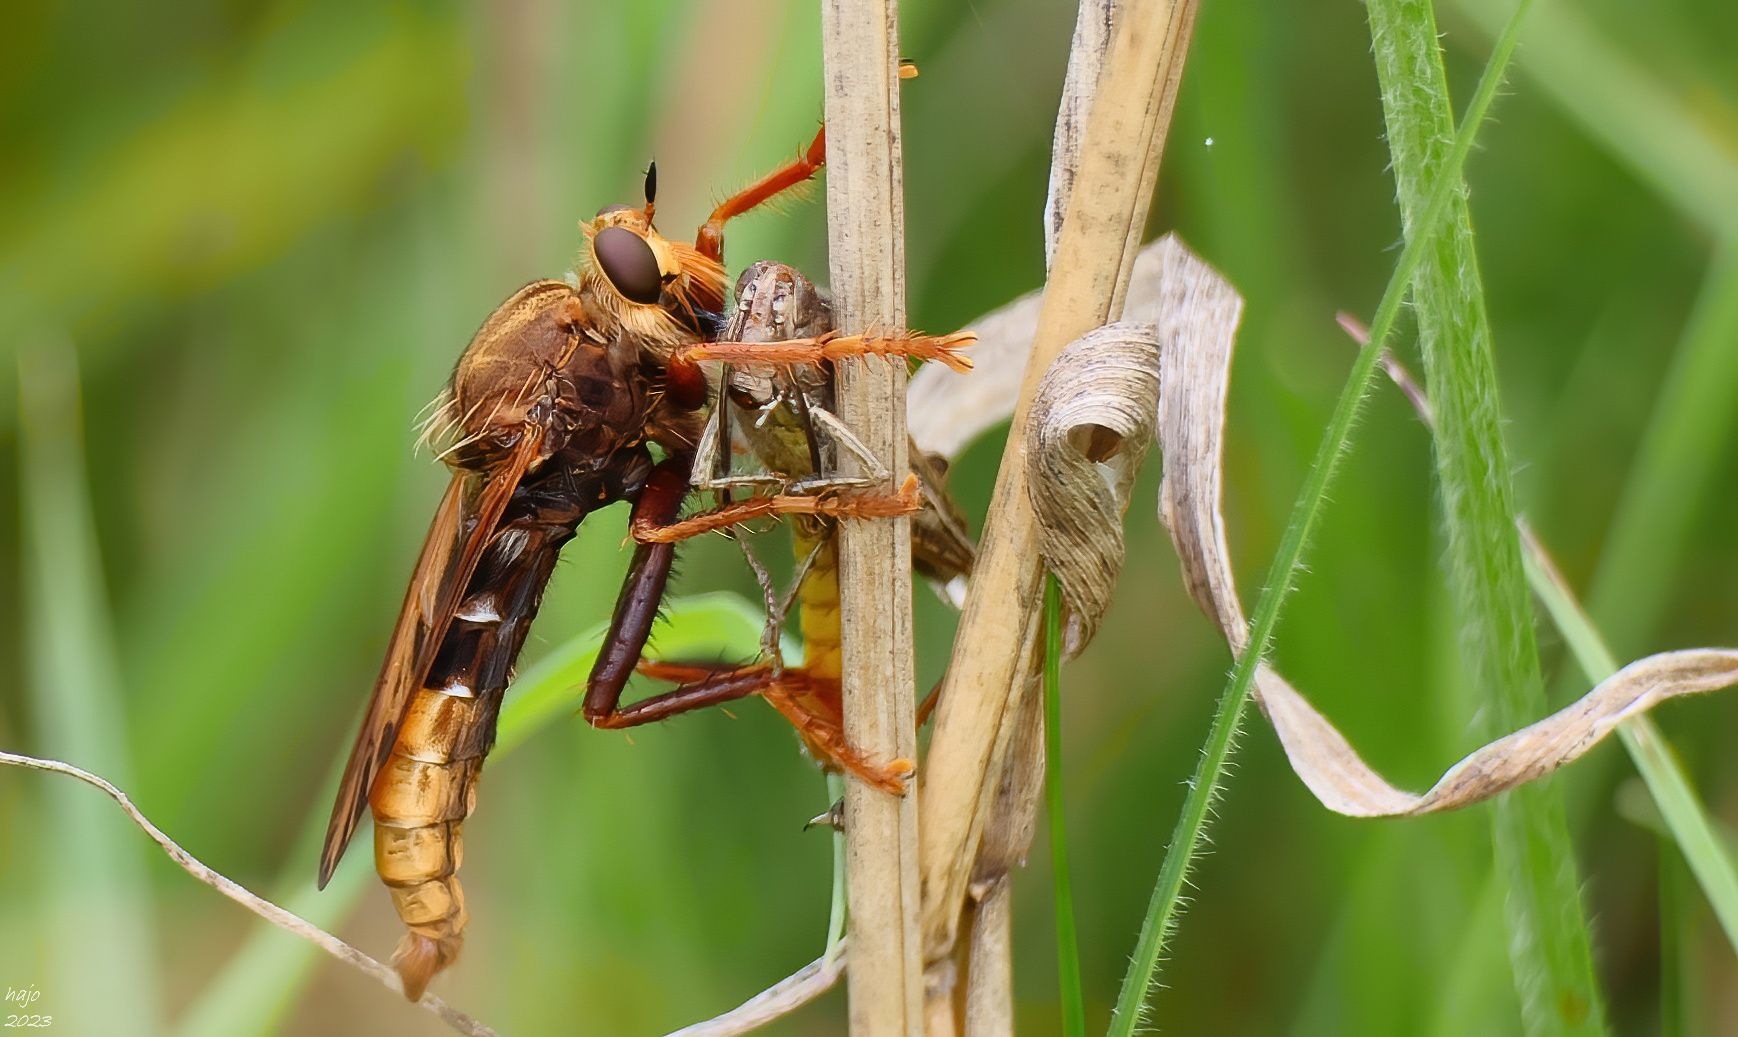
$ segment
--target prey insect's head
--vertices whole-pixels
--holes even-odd
[[[735,290],[736,304],[724,336],[731,341],[769,342],[798,337],[821,335],[832,329],[831,308],[824,294],[800,271],[784,263],[764,259],[749,267],[738,279]]]

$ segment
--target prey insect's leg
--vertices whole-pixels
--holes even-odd
[[[789,387],[787,391],[789,399],[793,401],[798,415],[805,424],[805,428],[814,421],[813,415],[815,411],[824,409],[812,403],[807,390],[789,373],[790,369],[786,369],[786,377]],[[811,472],[817,476],[825,470],[819,438],[810,433],[804,436]],[[873,467],[881,471],[875,478],[877,482],[884,480],[887,476],[884,469],[877,463]]]
[[[696,234],[695,247],[702,255],[715,260],[722,260],[724,224],[730,219],[747,212],[785,191],[811,178],[824,164],[826,159],[825,130],[824,125],[802,155],[733,195],[718,206]]]
[[[706,422],[695,450],[691,484],[695,489],[727,492],[737,486],[783,485],[786,480],[768,470],[732,474],[731,469],[734,459],[730,417],[732,407],[729,392],[721,392],[710,416]],[[730,385],[731,367],[725,364],[719,381],[725,386]]]
[[[822,464],[814,463],[812,470],[817,474],[791,484],[790,491],[794,493],[814,493],[832,489],[879,484],[887,480],[891,473],[841,420],[826,408],[809,403],[803,410],[814,430],[824,429],[831,440],[858,461],[865,475],[861,476],[846,476],[826,473]],[[811,433],[807,438],[813,451],[818,437]]]
[[[678,348],[674,355],[692,361],[710,360],[782,365],[823,362],[871,355],[936,360],[961,373],[969,371],[973,362],[959,350],[975,342],[977,336],[969,331],[940,336],[911,333],[846,335],[834,333],[818,336],[766,342],[717,341],[696,343]]]
[[[721,447],[721,423],[717,419],[717,411],[722,410],[722,402],[705,424],[695,448],[691,484],[697,488],[710,489],[723,485],[723,478],[727,473],[728,444]]]

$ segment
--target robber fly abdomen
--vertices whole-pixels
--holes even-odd
[[[542,491],[516,493],[456,608],[425,680],[413,695],[387,759],[369,797],[375,824],[375,865],[407,930],[394,957],[409,991],[457,958],[468,917],[456,871],[462,856],[462,824],[473,808],[478,774],[494,740],[496,716],[511,672],[560,551],[603,488],[557,473]]]

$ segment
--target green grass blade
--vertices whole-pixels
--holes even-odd
[[[1504,925],[1499,882],[1489,873],[1470,901],[1456,950],[1450,955],[1436,986],[1438,996],[1427,1027],[1422,1032],[1428,1037],[1463,1037],[1470,1033],[1498,1033],[1512,1027],[1513,1005],[1509,1005],[1509,1013],[1498,1025],[1491,1022],[1494,1007],[1513,1000],[1513,985],[1508,974],[1507,962],[1487,951],[1501,941]]]
[[[23,614],[25,667],[36,724],[36,751],[124,780],[131,773],[123,717],[125,698],[120,685],[85,463],[77,361],[70,344],[58,344],[25,351],[18,356],[21,428],[21,569],[29,603]],[[39,841],[49,863],[40,891],[45,901],[47,974],[40,980],[49,1004],[77,1004],[79,1032],[154,1035],[160,1029],[158,950],[145,857],[151,851],[103,800],[66,782],[49,782],[42,788],[44,828]],[[100,979],[101,996],[93,996],[92,979]]]
[[[1443,162],[1423,213],[1405,244],[1373,318],[1368,342],[1361,347],[1296,501],[1254,611],[1248,647],[1239,655],[1230,683],[1223,693],[1170,843],[1114,1011],[1109,1034],[1126,1037],[1134,1032],[1160,957],[1177,919],[1188,869],[1204,837],[1207,819],[1224,777],[1259,661],[1265,656],[1285,598],[1293,584],[1306,545],[1350,436],[1383,348],[1429,241],[1459,190],[1465,159],[1494,98],[1516,43],[1529,0],[1518,6],[1489,60],[1449,153]]]
[[[260,924],[187,1010],[176,1032],[181,1037],[263,1037],[274,1032],[318,961],[316,948],[271,926]],[[601,624],[557,646],[516,681],[501,712],[498,739],[490,758],[497,761],[553,722],[571,720],[607,624]],[[659,649],[674,656],[700,656],[715,652],[740,657],[758,653],[764,617],[757,607],[731,593],[711,593],[674,599],[665,611],[669,621],[656,631]],[[365,862],[347,861],[324,892],[313,890],[313,861],[326,825],[328,803],[322,795],[306,818],[296,845],[308,851],[294,855],[276,885],[273,900],[328,931],[339,925],[368,890],[378,889]],[[336,784],[336,771],[326,787]]]
[[[1060,719],[1060,670],[1062,651],[1060,586],[1054,575],[1046,579],[1044,604],[1045,656],[1043,680],[1045,756],[1046,760],[1045,783],[1049,838],[1053,875],[1053,893],[1058,965],[1058,978],[1065,1035],[1069,1037],[1084,1037],[1085,1021],[1078,940],[1068,857],[1064,813]]]
[[[1502,429],[1494,357],[1468,208],[1459,190],[1446,227],[1437,234],[1412,288],[1428,388],[1437,416],[1436,459],[1449,536],[1450,576],[1466,632],[1463,648],[1475,686],[1487,690],[1486,730],[1493,736],[1520,728],[1547,710],[1515,520],[1512,483]],[[1527,1032],[1534,1034],[1603,1033],[1606,1025],[1561,793],[1547,782],[1521,787],[1495,800],[1492,810],[1496,856],[1504,880],[1511,960]],[[1433,10],[1428,0],[1371,0],[1368,13],[1404,227],[1411,236],[1429,232],[1421,222],[1433,177],[1444,167],[1453,121]]]

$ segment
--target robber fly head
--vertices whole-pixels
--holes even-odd
[[[580,226],[587,242],[577,265],[582,293],[609,323],[651,351],[660,355],[679,343],[691,340],[722,308],[726,276],[721,263],[697,251],[692,244],[664,238],[651,223],[653,205],[649,196],[644,208],[611,205]]]

